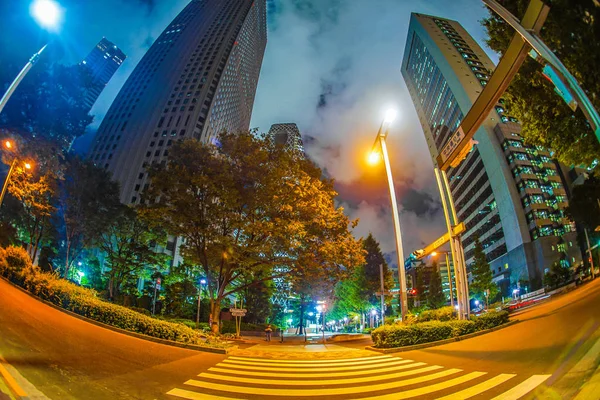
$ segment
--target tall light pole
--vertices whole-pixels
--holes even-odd
[[[0,208],[3,203],[3,200],[15,168],[19,162],[19,157],[15,156],[12,162],[9,170],[4,182],[0,196]],[[13,151],[14,145],[10,140],[6,140],[3,144],[6,149]],[[28,162],[24,162],[23,167],[28,170],[32,168],[32,164]]]
[[[394,226],[397,257],[399,275],[401,316],[402,321],[405,321],[408,304],[407,300],[406,283],[406,277],[404,265],[404,257],[399,217],[393,179],[389,159],[386,143],[386,139],[389,131],[389,126],[396,116],[395,110],[389,110],[386,114],[385,118],[381,125],[376,137],[372,152],[369,157],[369,162],[372,164],[377,163],[382,154],[384,162],[387,176]]]
[[[39,25],[49,30],[55,29],[59,23],[62,17],[62,11],[59,4],[52,0],[37,0],[32,3],[31,10],[32,15]],[[16,77],[0,100],[0,114],[10,98],[18,86],[36,62],[39,60],[40,56],[47,46],[47,43],[37,52],[33,55]]]
[[[200,328],[199,327],[201,304],[202,287],[206,284],[207,280],[203,278],[199,280],[200,286],[199,284],[198,295],[198,304],[197,308],[196,325],[196,329]]]
[[[384,279],[384,275],[383,264],[384,263],[380,264],[380,275],[381,295],[381,317],[382,323],[384,320],[384,308],[385,306],[384,301],[385,297],[384,296],[385,290]]]

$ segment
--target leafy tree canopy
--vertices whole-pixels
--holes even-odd
[[[498,286],[492,281],[493,275],[485,254],[481,243],[478,237],[475,242],[474,256],[474,260],[470,267],[472,276],[472,281],[469,287],[471,294],[479,298],[485,299],[485,294],[489,289],[489,301],[493,300],[499,292]]]
[[[221,133],[216,145],[185,141],[174,145],[167,165],[155,165],[150,168],[151,186],[144,196],[148,203],[141,211],[146,221],[165,228],[170,235],[183,237],[182,253],[187,262],[198,266],[207,278],[213,318],[213,330],[218,330],[219,311],[222,300],[259,281],[268,281],[277,276],[286,276],[292,279],[311,279],[318,282],[337,280],[352,273],[353,268],[364,260],[360,241],[354,239],[349,230],[350,221],[334,203],[335,193],[332,182],[320,178],[321,173],[310,161],[298,160],[267,139],[247,132],[236,134]]]
[[[600,205],[597,200],[600,199],[600,179],[594,175],[590,175],[583,184],[574,186],[573,190],[572,197],[569,201],[569,205],[566,210],[568,217],[585,227],[591,232],[594,232],[596,227],[600,226]]]
[[[534,59],[528,58],[503,96],[508,112],[519,120],[522,126],[521,134],[527,142],[553,149],[558,160],[568,165],[589,165],[596,159],[600,158],[600,144],[580,109],[574,113],[554,91],[554,85],[543,76],[541,67]],[[541,37],[548,46],[560,59],[577,80],[590,99],[596,109],[600,109],[600,71],[597,67],[600,63],[600,24],[600,8],[594,0],[571,1],[567,0],[545,0],[550,7],[549,15],[541,32]],[[494,13],[490,11],[490,17],[481,21],[488,32],[488,46],[498,53],[504,52],[514,34],[514,30]],[[503,6],[519,18],[523,16],[529,0],[507,0],[502,2]]]

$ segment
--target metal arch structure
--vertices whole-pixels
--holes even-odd
[[[460,319],[468,319],[470,312],[468,280],[463,246],[460,233],[456,231],[460,223],[455,209],[454,200],[448,183],[447,170],[451,167],[457,167],[464,159],[471,150],[474,144],[473,136],[495,106],[525,60],[532,46],[517,32],[513,37],[508,48],[495,69],[488,83],[475,101],[457,129],[442,148],[437,158],[437,165],[434,171],[442,202],[447,230],[446,236],[449,240],[456,282],[458,315]],[[538,33],[545,22],[549,9],[541,0],[531,0],[523,18],[518,24],[526,31]],[[494,0],[483,0],[486,4]],[[428,247],[435,246],[435,241],[434,243]]]
[[[533,50],[535,55],[541,57],[560,82],[552,81],[555,85],[559,84],[567,90],[569,95],[577,101],[600,142],[600,116],[581,87],[573,76],[558,58],[539,37],[539,33],[549,13],[549,7],[540,0],[531,0],[521,22],[495,0],[482,0],[489,8],[507,22],[516,32],[485,88],[478,97],[458,128],[443,147],[438,156],[435,170],[436,180],[439,188],[445,215],[455,272],[459,312],[460,318],[468,318],[469,311],[467,275],[463,248],[460,235],[453,232],[459,223],[454,206],[454,201],[448,185],[447,170],[451,167],[456,167],[463,161],[474,145],[473,136],[492,110],[522,65],[528,54]]]

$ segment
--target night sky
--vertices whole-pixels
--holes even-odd
[[[364,161],[387,107],[398,109],[398,116],[390,133],[388,142],[401,212],[405,255],[437,238],[444,232],[443,218],[426,143],[400,71],[410,13],[417,12],[458,20],[493,58],[498,59],[484,44],[484,31],[478,22],[487,15],[481,2],[475,0],[276,0],[269,1],[268,42],[258,87],[251,126],[266,132],[272,123],[291,122],[298,124],[306,143],[308,155],[336,180],[341,202],[350,218],[361,218],[356,234],[363,237],[371,231],[389,257],[394,256],[394,239],[385,176],[382,167],[368,167]],[[29,15],[29,0],[0,0],[0,13],[3,29],[0,45],[0,60],[10,59],[22,64],[48,39],[55,48],[46,55],[66,64],[79,62],[103,36],[118,45],[128,57],[102,94],[92,110],[95,117],[88,136],[77,143],[80,150],[86,146],[120,88],[153,41],[189,0],[62,0],[64,20],[59,32],[47,33],[36,26]]]

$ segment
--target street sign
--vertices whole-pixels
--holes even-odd
[[[230,313],[231,311],[232,316],[238,317],[242,317],[246,315],[247,311],[247,309],[230,308]]]
[[[415,260],[421,259],[427,256],[445,244],[450,241],[450,234],[446,233],[423,249],[420,249],[412,253]],[[457,236],[463,233],[466,229],[465,224],[462,222],[452,227],[453,235]]]

